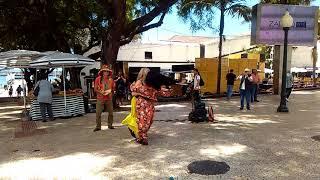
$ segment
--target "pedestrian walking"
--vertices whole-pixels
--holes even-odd
[[[13,93],[13,88],[14,87],[10,86],[9,90],[8,94],[9,92],[9,97],[12,97]]]
[[[35,86],[34,91],[35,91],[39,94],[37,94],[37,99],[40,106],[40,110],[42,118],[42,122],[47,122],[47,117],[46,115],[48,112],[49,120],[52,121],[54,120],[52,109],[52,94],[54,90],[54,88],[44,75],[42,75],[41,74],[40,79]]]
[[[259,100],[257,98],[258,93],[259,89],[259,85],[261,81],[260,77],[259,77],[257,69],[253,69],[252,72],[251,76],[253,81],[252,80],[251,95],[251,100],[252,104],[254,102],[259,102]]]
[[[233,72],[235,71],[232,69],[231,68],[229,72],[226,76],[227,84],[227,100],[231,100],[230,99],[233,93],[233,89],[234,83],[237,77],[236,76]]]
[[[110,129],[114,129],[113,124],[113,100],[112,102],[113,97],[113,93],[115,89],[115,84],[112,78],[112,72],[108,67],[107,65],[103,65],[98,74],[98,76],[95,80],[94,85],[94,89],[97,94],[96,115],[96,127],[93,132],[100,131],[101,129],[101,116],[103,111],[109,112],[108,113],[108,128]]]
[[[20,84],[16,90],[17,94],[17,97],[21,97],[21,92],[22,94],[23,88],[21,86]]]
[[[124,74],[120,73],[119,74],[116,80],[115,79],[116,85],[116,98],[117,104],[118,106],[123,105],[123,101],[126,95],[125,93],[126,89],[126,80],[123,75]]]
[[[250,69],[245,69],[245,72],[238,77],[239,80],[240,78],[240,103],[241,105],[240,110],[243,110],[244,108],[244,100],[246,100],[246,106],[247,110],[250,110],[251,94],[250,92],[252,87],[252,81],[253,81],[250,73]]]
[[[291,73],[290,72],[290,71],[287,72],[286,85],[286,99],[288,103],[289,99],[289,98],[291,94],[293,87],[293,77]]]

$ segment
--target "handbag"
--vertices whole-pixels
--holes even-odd
[[[35,89],[33,93],[34,96],[38,96],[40,89],[39,84]]]

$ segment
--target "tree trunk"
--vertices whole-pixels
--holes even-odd
[[[79,67],[75,68],[72,68],[68,69],[68,71],[70,74],[70,84],[72,89],[79,89],[83,88],[81,87],[80,74],[80,73],[83,68],[84,67]]]
[[[221,79],[222,61],[222,46],[223,40],[224,24],[224,14],[225,12],[224,5],[225,4],[221,3],[221,7],[220,11],[221,11],[220,21],[219,38],[219,51],[218,64],[218,68],[217,85],[217,94],[220,94]]]
[[[110,66],[114,71],[118,53],[119,51],[121,38],[125,29],[126,21],[126,0],[112,0],[111,2],[113,9],[112,7],[112,12],[115,16],[114,17],[108,26],[108,32],[107,30],[105,34],[103,34],[102,43],[102,51],[101,64],[106,64]]]
[[[118,33],[114,32],[111,32],[107,35],[109,38],[103,40],[102,47],[102,51],[101,64],[104,65],[104,64],[108,65],[111,69],[115,70],[116,66],[115,66],[117,59],[118,54],[120,47],[120,36]],[[114,36],[118,36],[118,38],[116,37]]]

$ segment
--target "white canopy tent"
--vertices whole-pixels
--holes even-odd
[[[44,56],[35,60],[30,63],[30,68],[43,69],[54,68],[61,67],[63,68],[63,72],[64,92],[64,97],[65,113],[66,111],[67,105],[66,98],[65,73],[65,68],[70,67],[83,67],[85,66],[94,64],[95,61],[89,58],[79,55],[59,52],[55,52],[45,56]]]
[[[265,68],[264,71],[266,73],[272,74],[273,72],[273,70],[271,69]]]
[[[12,51],[1,52],[0,55],[0,67],[22,68],[26,68],[29,67],[31,61],[32,61],[40,57],[47,55],[47,53],[43,53],[35,51],[23,50],[10,50]],[[24,106],[26,110],[26,101],[25,92],[23,98],[24,98]],[[24,89],[24,91],[26,91],[24,81],[22,81]]]
[[[0,66],[5,67],[21,68],[25,68],[29,67],[30,62],[36,59],[49,54],[49,52],[45,52],[43,53],[35,51],[23,50],[10,50],[12,51],[1,52],[0,55]]]
[[[291,67],[291,72],[298,73],[303,73],[307,72],[307,69],[303,68],[301,68],[293,67],[292,69]]]

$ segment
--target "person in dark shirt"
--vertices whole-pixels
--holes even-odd
[[[250,69],[248,69],[246,68],[244,73],[237,78],[240,80],[240,99],[241,105],[240,110],[243,110],[244,108],[244,100],[246,100],[247,106],[247,110],[250,110],[251,95],[250,90],[251,92],[252,84],[253,80],[251,75],[250,73]]]
[[[117,104],[118,106],[123,105],[123,101],[126,95],[125,94],[126,86],[127,82],[122,73],[119,73],[118,78],[115,80],[116,84],[116,92]]]
[[[21,97],[21,94],[23,90],[20,84],[16,90],[17,93],[17,97]]]
[[[232,68],[226,76],[227,84],[227,98],[229,101],[233,93],[233,89],[234,83],[237,77],[236,76],[233,72],[235,71]]]
[[[14,87],[10,86],[9,91],[9,96],[12,97],[13,93],[13,88]]]

